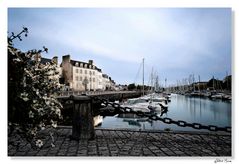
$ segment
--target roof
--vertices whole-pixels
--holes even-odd
[[[52,59],[44,58],[42,56],[41,61],[41,63],[44,64],[48,63],[47,62],[51,63],[52,61]]]
[[[80,66],[82,63],[85,69],[85,67],[85,63],[87,67],[86,68],[91,69],[93,69],[93,68],[90,68],[90,66],[91,64],[84,62],[80,61],[70,60],[70,62],[73,66],[77,67],[81,67]],[[95,69],[99,71],[100,73],[101,71],[101,69],[100,69],[94,65],[91,66],[95,66],[94,70]],[[75,64],[78,63],[78,65]]]
[[[105,78],[108,78],[108,75],[107,74],[103,74],[101,75]]]

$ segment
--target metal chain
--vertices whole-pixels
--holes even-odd
[[[164,117],[166,118],[162,118],[158,116],[155,112],[150,112],[134,111],[132,108],[128,107],[122,107],[119,103],[111,102],[110,102],[106,99],[100,99],[95,96],[91,98],[93,98],[96,101],[100,101],[103,107],[112,107],[112,108],[108,108],[101,111],[101,114],[106,112],[111,113],[117,114],[124,113],[132,113],[137,115],[138,116],[142,117],[146,117],[154,121],[161,121],[166,124],[174,124],[181,127],[189,127],[200,130],[201,129],[205,129],[211,131],[220,131],[231,132],[231,127],[220,127],[213,125],[203,125],[199,123],[189,123],[185,121],[181,120],[178,120],[176,121],[170,118]],[[113,110],[111,109],[113,108]]]

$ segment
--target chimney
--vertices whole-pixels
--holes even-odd
[[[70,55],[64,55],[66,56],[62,56],[62,63],[69,63],[70,61]]]
[[[52,58],[52,62],[54,62],[57,66],[58,64],[58,58],[59,57],[55,56]]]
[[[91,65],[93,65],[93,60],[89,60],[88,64],[89,63]]]

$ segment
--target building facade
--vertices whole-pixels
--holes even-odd
[[[54,79],[58,81],[59,83],[60,81],[60,79],[62,75],[62,70],[59,64],[58,63],[58,58],[59,57],[55,56],[51,59],[46,58],[42,57],[40,56],[42,55],[36,55],[35,58],[35,60],[39,60],[40,62],[40,63],[44,64],[49,63],[55,63],[57,65],[56,70],[58,73],[58,74],[53,75],[49,76],[49,79]],[[54,73],[50,71],[51,72],[47,72],[50,74]]]
[[[77,61],[73,60],[70,59],[70,55],[66,55],[62,57],[61,70],[62,68],[62,76],[64,80],[64,84],[68,86],[69,86],[69,88],[75,91],[82,91],[89,90],[93,91],[100,90],[106,90],[108,86],[109,87],[112,87],[112,83],[110,83],[111,79],[105,74],[103,74],[101,69],[100,69],[94,65],[93,60],[89,60],[88,62]]]

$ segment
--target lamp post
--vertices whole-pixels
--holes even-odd
[[[85,92],[87,89],[87,85],[89,82],[87,78],[85,77],[82,83],[85,87]]]

